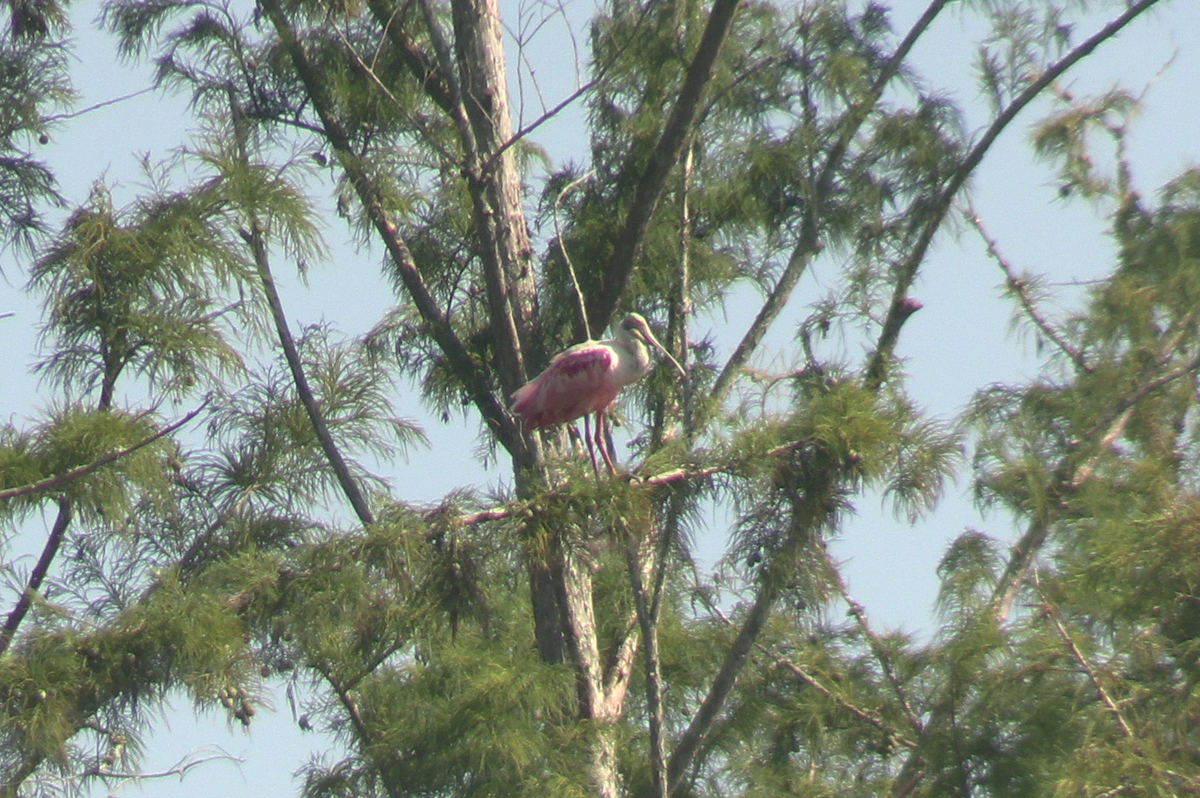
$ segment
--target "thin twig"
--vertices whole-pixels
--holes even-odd
[[[980,216],[969,201],[964,205],[959,207],[960,213],[972,225],[986,245],[988,254],[1000,267],[1005,275],[1007,285],[1016,295],[1026,314],[1042,333],[1064,352],[1081,371],[1090,373],[1094,370],[1086,361],[1081,351],[1069,343],[1038,309],[1031,294],[1029,281],[1017,275],[1011,264],[999,251],[997,242],[988,233]]]
[[[120,772],[104,769],[98,766],[86,770],[82,775],[88,777],[98,777],[117,780],[139,782],[178,776],[182,778],[194,768],[214,762],[229,762],[241,765],[245,763],[245,759],[230,754],[216,746],[205,746],[217,749],[221,753],[196,757],[191,754],[181,759],[174,765],[164,770],[148,773]]]
[[[571,283],[576,301],[579,327],[576,333],[577,340],[586,341],[591,339],[585,300],[574,268],[567,251],[560,226],[559,209],[562,199],[569,193],[595,176],[594,168],[570,183],[559,193],[555,200],[553,208],[553,218],[556,237]]]
[[[140,90],[124,95],[99,102],[92,105],[76,111],[44,117],[43,122],[52,122],[77,118],[84,115],[99,109],[129,100],[156,90],[160,87],[155,86],[151,86]]]
[[[848,607],[850,613],[855,619],[861,632],[867,640],[870,648],[892,688],[914,732],[919,736],[924,726],[913,709],[904,686],[896,675],[891,658],[885,650],[880,640],[871,627],[864,606],[853,599],[839,570],[828,553],[826,548],[821,546],[825,567],[841,597]]]
[[[1084,671],[1108,711],[1112,714],[1122,733],[1128,739],[1136,741],[1136,737],[1119,706],[1101,681],[1095,667],[1084,655],[1065,625],[1064,620],[1058,607],[1047,597],[1039,584],[1036,588],[1042,604],[1042,609],[1053,622],[1057,631],[1071,655]]]

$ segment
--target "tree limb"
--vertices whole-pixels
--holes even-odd
[[[819,218],[834,178],[841,166],[852,142],[916,43],[950,0],[933,0],[910,29],[884,65],[864,99],[848,112],[840,133],[825,160],[813,191],[813,201],[805,216],[800,236],[789,258],[788,263],[755,319],[722,369],[711,391],[707,415],[711,415],[726,399],[735,379],[744,367],[779,314],[786,305],[795,287],[806,268],[822,249],[819,232]],[[697,419],[697,432],[707,419]]]
[[[562,496],[566,492],[557,488],[545,492],[536,498],[519,500],[495,507],[455,516],[449,520],[453,524],[467,526],[519,516],[531,517],[538,512],[542,501]],[[685,467],[677,468],[646,477],[626,475],[632,485],[636,487],[653,488],[693,479],[701,479],[720,473],[730,473],[743,466],[746,461],[738,460],[710,466],[690,468]],[[809,441],[793,441],[748,456],[757,463],[766,458],[774,458],[806,445]],[[446,511],[443,505],[427,511],[424,518],[430,522]]]
[[[54,490],[76,479],[87,475],[101,468],[141,449],[172,433],[187,424],[209,404],[211,397],[207,397],[198,407],[170,425],[128,447],[112,451],[88,463],[30,484],[7,489],[0,490],[0,501],[6,500],[34,493]]]
[[[533,321],[535,286],[530,261],[532,253],[521,197],[521,181],[513,152],[490,160],[490,171],[484,173],[481,163],[511,137],[506,68],[497,0],[450,0],[460,81],[459,100],[472,135],[463,142],[467,152],[466,177],[472,202],[486,286],[490,320],[496,340],[501,386],[509,396],[527,381],[524,351],[529,342]],[[437,24],[431,15],[430,26]]]
[[[392,11],[383,0],[368,0],[368,6],[377,23],[383,28],[383,32],[400,53],[401,59],[409,69],[410,73],[420,82],[427,95],[440,107],[448,113],[452,113],[454,98],[448,77],[435,60],[423,51],[419,47],[407,34],[402,24],[394,24],[397,12]]]
[[[1069,491],[1077,489],[1090,477],[1103,454],[1122,434],[1138,402],[1150,393],[1200,369],[1200,354],[1195,358],[1160,376],[1143,382],[1119,400],[1113,408],[1076,440],[1071,451],[1064,456],[1053,476],[1050,488],[1052,496],[1060,496]],[[1044,512],[1035,516],[1012,550],[1009,561],[993,593],[993,607],[998,621],[1002,623],[1006,620],[1029,568],[1049,535],[1051,522]],[[1094,446],[1092,454],[1081,463],[1077,455],[1085,445]]]
[[[1136,737],[1119,706],[1101,681],[1095,667],[1084,655],[1066,627],[1060,610],[1044,593],[1039,586],[1038,593],[1042,600],[1042,609],[1052,621],[1061,639],[1075,661],[1085,673],[1105,707],[1114,718],[1123,736],[1136,742]]]
[[[713,385],[707,400],[707,410],[702,419],[697,419],[700,428],[707,418],[716,412],[727,397],[735,380],[755,351],[772,324],[786,305],[794,288],[819,248],[803,238],[795,247],[783,272],[752,323],[725,364]]]
[[[669,759],[668,770],[671,794],[678,789],[704,743],[746,663],[781,592],[787,565],[796,550],[825,523],[832,511],[829,501],[830,492],[842,476],[842,469],[828,457],[820,457],[813,467],[814,476],[792,508],[789,528],[780,532],[787,536],[780,549],[767,563],[759,578],[754,600],[743,623],[717,671],[707,693],[676,745]]]
[[[850,613],[855,619],[883,673],[891,686],[902,709],[913,731],[919,736],[923,727],[921,721],[914,710],[903,685],[896,675],[891,658],[885,650],[878,636],[871,627],[864,606],[852,598],[839,570],[827,551],[823,547],[824,563],[840,596],[847,605]]]
[[[374,69],[365,62],[341,27],[331,20],[331,24],[359,71],[380,91],[397,110],[407,118],[420,135],[425,144],[439,154],[445,167],[453,167],[459,165],[459,160],[436,140],[425,125],[408,106],[402,103],[380,78]]]
[[[892,302],[866,370],[867,386],[878,390],[883,383],[886,369],[903,324],[916,308],[906,295],[936,231],[940,226],[954,197],[998,136],[1024,107],[1055,79],[1159,0],[1140,0],[1096,34],[1053,65],[1004,110],[972,149],[937,198],[934,215],[901,268]],[[671,758],[670,775],[673,790],[687,770],[747,658],[751,645],[758,635],[776,597],[771,588],[771,581],[764,577],[755,601],[708,694],[687,728]],[[900,46],[906,53],[945,3],[941,0],[935,0]],[[897,70],[902,58],[893,57],[888,66]],[[832,170],[823,177],[832,181]],[[843,138],[847,148],[851,138]]]
[[[646,563],[635,544],[630,544],[626,551],[627,568],[634,598],[637,618],[641,629],[646,691],[652,784],[655,798],[667,798],[669,791],[664,737],[665,726],[661,679],[661,667],[658,645],[658,610],[661,605],[656,594],[649,602],[643,576]],[[651,570],[657,581],[658,572],[665,569],[665,562],[650,562]],[[668,529],[659,529],[661,539],[667,539],[669,533]]]
[[[41,586],[58,551],[73,514],[71,500],[62,496],[58,501],[58,511],[57,518],[37,563],[31,573],[26,586],[0,632],[0,656],[6,652],[19,627],[32,605],[34,597]]]
[[[614,243],[613,251],[603,269],[600,292],[588,308],[592,337],[598,336],[609,323],[631,274],[669,174],[678,161],[698,115],[704,93],[712,79],[716,60],[722,45],[729,33],[740,0],[714,0],[707,24],[679,95],[637,187],[632,205],[626,215],[624,225]]]
[[[195,751],[179,760],[172,766],[163,770],[146,773],[114,771],[102,765],[90,767],[77,777],[50,780],[56,783],[65,783],[86,778],[98,777],[107,780],[137,783],[177,776],[181,781],[191,770],[213,762],[228,762],[240,765],[245,763],[245,758],[232,755],[215,745],[207,745],[205,749],[215,750],[220,753],[200,755]]]
[[[557,115],[575,101],[600,83],[609,69],[618,62],[621,56],[627,51],[629,44],[625,43],[612,53],[608,62],[594,67],[592,71],[593,77],[568,95],[540,116],[514,133],[495,150],[482,165],[482,173],[489,174],[493,170],[495,161],[511,147]],[[633,27],[634,31],[639,30],[656,0],[640,4],[639,17]]]
[[[256,219],[249,230],[242,230],[241,235],[251,249],[282,349],[298,394],[323,451],[343,492],[363,525],[372,526],[375,520],[369,505],[331,433],[323,413],[310,387],[293,337],[290,331],[270,266],[262,225]]]
[[[760,642],[756,642],[754,647],[774,661],[775,668],[786,670],[801,681],[835,703],[860,720],[869,724],[885,734],[888,739],[906,748],[915,748],[916,744],[891,727],[875,712],[864,709],[852,703],[844,696],[828,688],[815,677],[792,660],[773,652]],[[736,630],[736,624],[714,603],[704,598],[705,605],[722,623]]]

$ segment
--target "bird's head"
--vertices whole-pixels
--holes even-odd
[[[655,337],[644,317],[637,313],[630,313],[620,322],[619,333],[623,333],[644,346],[659,350],[675,368],[682,378],[686,378],[686,373],[683,368],[678,362]]]

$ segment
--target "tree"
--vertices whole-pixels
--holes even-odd
[[[597,13],[590,32],[591,78],[575,99],[588,105],[592,162],[533,181],[535,127],[513,131],[498,5],[487,1],[329,4],[264,0],[245,10],[221,3],[111,0],[103,18],[129,57],[154,57],[162,84],[189,92],[207,130],[174,162],[149,168],[149,190],[130,208],[117,208],[102,187],[50,237],[36,240],[38,204],[54,199],[48,172],[22,153],[10,160],[4,228],[31,247],[30,288],[45,299],[45,375],[61,392],[60,408],[29,428],[7,426],[0,441],[0,502],[14,521],[53,507],[56,519],[0,635],[0,796],[99,779],[136,764],[146,715],[173,688],[250,725],[261,680],[279,677],[317,685],[305,719],[338,732],[350,756],[306,771],[306,795],[709,794],[1174,794],[1195,791],[1193,472],[1196,384],[1196,175],[1182,174],[1151,207],[1135,192],[1121,146],[1134,100],[1120,93],[1080,100],[1060,91],[1036,144],[1062,167],[1063,190],[1111,207],[1120,262],[1078,315],[1058,324],[1040,311],[1034,279],[1017,274],[990,243],[1018,307],[1049,347],[1045,378],[981,391],[961,431],[926,415],[908,399],[894,347],[918,303],[908,294],[934,240],[951,225],[978,164],[1016,116],[1157,0],[1125,4],[1081,38],[1067,9],[1046,3],[988,6],[979,69],[992,117],[979,133],[965,131],[958,109],[912,71],[909,54],[950,3],[934,0],[908,32],[894,34],[882,5],[616,2]],[[1029,524],[1011,553],[980,532],[962,535],[942,562],[944,629],[928,646],[874,630],[825,549],[857,493],[880,489],[901,514],[925,512],[957,471],[966,434],[973,436],[979,497]],[[658,371],[628,393],[623,415],[638,435],[629,475],[611,480],[584,467],[566,433],[522,430],[506,399],[569,343],[599,334],[626,309],[649,316],[689,375],[681,383]],[[364,340],[343,340],[327,326],[292,333],[274,279],[274,261],[300,268],[323,253],[314,194],[326,174],[335,180],[338,213],[383,257],[398,303]],[[404,379],[416,381],[430,410],[478,418],[483,449],[512,472],[512,493],[493,501],[456,493],[432,510],[408,504],[368,469],[420,440],[391,404]],[[64,98],[57,9],[12,5],[4,89],[24,99],[4,146],[41,129],[48,105]],[[799,325],[797,368],[763,381],[747,368],[805,271],[820,257],[838,268],[839,281]],[[748,282],[762,289],[762,308],[727,361],[690,335],[692,318]],[[688,530],[702,502],[728,502],[738,518],[718,581],[699,574],[688,553]],[[1097,134],[1117,142],[1115,175],[1100,175],[1091,149]],[[193,404],[174,421],[158,417],[163,400]]]

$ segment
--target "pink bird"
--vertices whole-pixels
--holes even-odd
[[[615,474],[615,467],[607,445],[605,422],[607,412],[622,388],[639,380],[649,372],[651,363],[649,347],[653,346],[663,353],[681,375],[686,378],[683,368],[658,341],[641,315],[630,312],[617,328],[615,338],[601,341],[589,341],[575,345],[555,356],[545,371],[512,394],[512,411],[526,429],[536,429],[569,422],[583,415],[585,424],[585,437],[594,469],[598,472],[587,415],[596,413],[595,441],[610,472]]]

